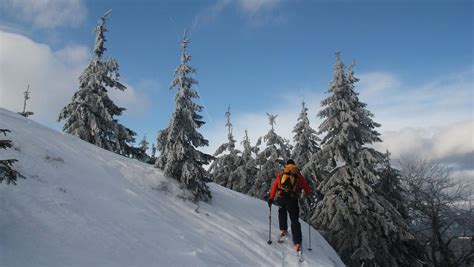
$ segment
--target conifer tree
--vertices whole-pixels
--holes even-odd
[[[156,143],[152,143],[152,147],[151,156],[150,162],[154,164],[155,163],[157,158],[156,159],[156,154],[157,148],[155,144]]]
[[[302,108],[296,124],[293,130],[294,135],[293,139],[295,144],[291,154],[291,157],[301,169],[303,174],[308,182],[309,185],[314,191],[317,187],[317,183],[320,178],[320,174],[321,172],[318,167],[319,163],[316,156],[320,150],[318,143],[320,140],[315,130],[311,128],[308,116],[308,110],[305,105],[304,100],[302,103]],[[300,205],[306,215],[314,208],[317,200],[317,194],[312,194],[309,198],[309,206],[305,205]]]
[[[165,175],[175,178],[188,188],[194,195],[194,200],[200,200],[207,201],[212,197],[208,187],[204,182],[209,179],[209,175],[203,167],[203,165],[209,164],[213,157],[196,149],[199,147],[208,145],[208,141],[196,130],[205,124],[199,112],[204,108],[192,101],[199,98],[197,91],[193,89],[193,85],[198,83],[195,79],[190,76],[197,71],[189,65],[191,58],[187,51],[188,46],[190,41],[187,36],[186,30],[181,44],[182,48],[181,63],[174,72],[174,79],[170,85],[170,89],[177,88],[177,92],[175,98],[175,109],[168,127],[160,132],[157,139],[157,148],[160,152],[155,165],[159,168],[163,170]]]
[[[146,133],[142,139],[139,144],[139,148],[143,151],[147,151],[149,147],[149,141],[148,143]]]
[[[4,182],[4,180],[6,184],[16,184],[17,178],[19,177],[24,178],[23,176],[14,169],[13,164],[18,161],[15,159],[1,159],[0,162],[0,183]],[[12,147],[12,143],[11,140],[0,139],[0,149],[7,149]],[[0,129],[0,133],[4,134],[6,137],[6,134],[11,131],[7,129]]]
[[[223,144],[218,148],[214,154],[215,159],[211,165],[209,169],[213,181],[219,184],[228,188],[233,189],[234,184],[238,184],[238,180],[236,173],[237,167],[242,164],[242,160],[239,154],[241,153],[239,150],[235,149],[235,142],[232,132],[232,125],[230,121],[230,105],[225,115],[227,119],[226,127],[228,128],[228,142]]]
[[[101,17],[95,30],[96,36],[95,38],[94,57],[79,78],[79,89],[74,94],[72,98],[72,102],[63,108],[59,115],[58,121],[66,120],[63,127],[63,131],[107,150],[126,156],[135,153],[130,144],[134,142],[134,137],[136,133],[119,123],[116,117],[121,115],[125,109],[117,106],[109,97],[107,93],[109,88],[123,91],[127,88],[119,81],[119,66],[114,58],[103,59],[103,54],[106,50],[104,45],[106,41],[105,36],[107,29],[105,25],[107,15],[111,12],[108,12]]]
[[[287,140],[277,134],[274,129],[274,125],[276,124],[276,117],[279,115],[274,115],[267,113],[271,127],[271,129],[263,138],[266,144],[266,148],[257,155],[257,163],[260,168],[253,186],[249,193],[258,198],[265,198],[267,192],[269,191],[271,184],[277,173],[281,171],[285,163],[290,157],[290,148]],[[261,138],[258,139],[257,144],[261,143]]]
[[[376,186],[376,192],[382,196],[390,202],[398,211],[404,219],[408,219],[408,213],[404,203],[402,195],[406,193],[404,189],[401,184],[401,175],[400,171],[392,167],[390,163],[390,152],[386,150],[379,172],[380,179]]]
[[[291,154],[292,159],[296,162],[298,166],[305,166],[310,160],[312,155],[319,152],[320,149],[318,145],[319,139],[315,130],[311,128],[310,123],[308,117],[308,110],[305,105],[304,100],[302,103],[302,109],[298,118],[297,124],[295,126],[293,130],[294,135],[293,139],[295,144]]]
[[[31,99],[30,98],[30,93],[29,89],[30,88],[29,84],[26,91],[24,91],[24,102],[23,111],[17,113],[25,117],[29,117],[30,116],[35,114],[31,111],[27,111],[27,100]]]
[[[237,167],[236,174],[238,184],[233,184],[233,189],[239,192],[247,194],[252,187],[254,183],[255,178],[258,172],[256,161],[254,155],[258,155],[258,147],[252,147],[248,134],[247,130],[245,130],[245,135],[241,143],[243,147],[241,158],[241,164]]]
[[[322,159],[332,174],[322,186],[321,190],[325,197],[318,203],[312,219],[348,266],[416,266],[416,261],[410,254],[407,245],[413,238],[401,216],[393,205],[374,191],[373,185],[377,182],[378,177],[377,166],[383,161],[383,154],[365,146],[377,142],[381,142],[380,135],[374,128],[381,126],[372,120],[373,114],[366,109],[366,104],[359,101],[358,95],[354,90],[354,84],[359,80],[353,75],[352,64],[347,74],[338,52],[334,70],[334,76],[329,89],[330,96],[322,101],[323,110],[317,115],[324,120],[319,128],[319,133],[325,133],[322,143]]]
[[[148,142],[146,134],[145,134],[142,139],[138,145],[138,147],[134,148],[136,151],[132,157],[138,159],[138,160],[143,162],[148,163],[150,162],[151,158],[147,153],[147,152],[149,148],[149,142]]]

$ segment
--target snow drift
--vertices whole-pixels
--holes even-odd
[[[0,128],[8,128],[12,132],[6,137],[14,141],[14,149],[0,151],[0,158],[15,158],[19,160],[15,166],[27,179],[19,179],[17,187],[0,184],[0,267],[27,266],[200,266],[345,266],[335,252],[316,230],[312,229],[312,251],[304,250],[305,262],[299,264],[290,243],[268,245],[268,208],[265,202],[227,189],[215,184],[210,184],[213,197],[211,202],[197,205],[184,199],[186,194],[174,180],[163,176],[161,172],[152,166],[111,153],[71,136],[57,132],[0,107]],[[278,230],[277,211],[273,206],[272,232],[275,237]],[[304,248],[308,243],[308,226],[302,222]]]

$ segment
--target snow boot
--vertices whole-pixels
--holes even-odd
[[[286,237],[288,233],[286,230],[280,230],[280,236],[278,240],[279,243],[283,243],[286,238]]]
[[[301,244],[297,243],[299,244],[294,244],[294,247],[297,252],[301,251]]]

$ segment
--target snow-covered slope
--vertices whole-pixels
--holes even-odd
[[[0,185],[0,267],[55,266],[214,266],[298,266],[296,255],[289,243],[268,245],[268,208],[265,202],[232,191],[215,184],[210,184],[213,200],[209,204],[201,203],[197,213],[197,205],[180,197],[183,193],[174,180],[164,177],[160,171],[149,165],[122,157],[96,147],[73,137],[57,132],[9,111],[0,108],[0,128],[7,128],[12,131],[8,137],[14,141],[14,149],[0,151],[0,158],[18,158],[16,167],[27,179],[20,179],[17,186]],[[335,252],[317,232],[312,228],[312,251],[304,250],[305,261],[301,266],[344,266]],[[278,230],[276,211],[274,206],[272,220],[272,231],[274,237]],[[308,245],[308,226],[303,222],[304,246]]]

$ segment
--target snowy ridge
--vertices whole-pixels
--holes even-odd
[[[67,135],[57,132],[0,107],[0,128],[9,128],[11,132],[7,137],[14,142],[14,149],[1,151],[1,158],[15,158],[20,161],[14,166],[28,179],[20,179],[17,186],[0,185],[0,267],[22,266],[182,266],[344,266],[339,257],[318,232],[312,229],[312,252],[304,250],[305,262],[299,263],[290,243],[267,245],[268,233],[268,208],[265,202],[227,189],[215,184],[209,184],[214,199],[209,203],[201,203],[196,213],[197,205],[183,199],[183,192],[174,180],[165,177],[153,166],[119,156]],[[277,209],[273,206],[272,223],[273,241],[278,231]],[[308,245],[308,226],[303,222],[303,247]]]

